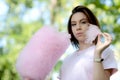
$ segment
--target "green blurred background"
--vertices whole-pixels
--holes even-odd
[[[112,47],[113,48],[115,53],[115,57],[118,63],[120,62],[120,0],[0,0],[0,80],[20,80],[20,79],[17,72],[16,71],[15,67],[15,63],[19,53],[29,40],[34,33],[43,26],[46,25],[53,25],[57,27],[61,31],[66,31],[67,27],[67,22],[73,8],[78,5],[84,5],[91,9],[97,17],[100,22],[100,25],[102,30],[111,34],[113,38]],[[58,75],[60,67],[62,63],[62,60],[60,59],[53,70],[50,75],[49,75],[47,80],[57,80],[53,77],[55,77]]]

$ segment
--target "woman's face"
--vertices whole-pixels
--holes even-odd
[[[73,15],[71,19],[71,27],[73,34],[78,41],[81,42],[85,41],[86,37],[85,33],[88,29],[89,23],[87,18],[85,14],[81,12],[78,12],[74,14]]]

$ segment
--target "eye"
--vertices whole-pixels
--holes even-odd
[[[72,22],[71,26],[75,26],[77,24],[73,23]]]
[[[88,21],[81,21],[82,24],[84,24],[88,23]]]

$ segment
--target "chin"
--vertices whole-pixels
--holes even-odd
[[[85,37],[81,37],[83,36],[75,38],[79,41],[83,41],[81,42],[85,41]]]
[[[80,38],[76,40],[80,41],[78,42],[83,42],[84,44],[85,40],[86,39]]]

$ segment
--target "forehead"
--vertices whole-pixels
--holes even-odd
[[[71,21],[75,21],[83,19],[87,19],[87,16],[82,12],[78,12],[74,14],[73,15],[71,19]]]

